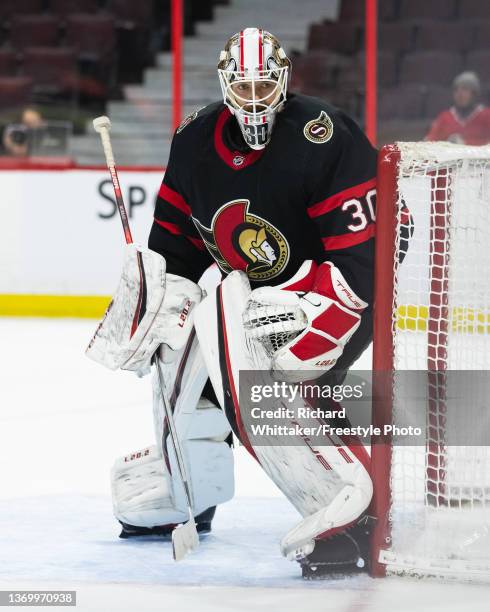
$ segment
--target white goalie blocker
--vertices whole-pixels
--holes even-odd
[[[152,356],[162,342],[177,351],[184,346],[192,328],[192,310],[201,301],[202,289],[195,283],[182,277],[166,273],[165,259],[159,254],[149,249],[133,244],[127,244],[121,279],[115,294],[86,351],[88,357],[112,370],[120,368],[137,371],[148,367]]]
[[[372,482],[369,474],[368,457],[363,448],[346,445],[341,438],[334,436],[327,437],[317,446],[301,435],[286,440],[271,436],[260,441],[250,435],[248,414],[242,413],[239,403],[240,370],[253,370],[257,372],[257,385],[262,382],[261,372],[271,373],[274,363],[274,354],[305,330],[307,317],[299,306],[296,294],[284,292],[284,303],[270,304],[269,316],[261,309],[261,317],[256,317],[258,293],[252,292],[247,276],[242,271],[234,271],[227,276],[214,293],[206,297],[195,310],[194,322],[206,365],[217,396],[235,432],[268,475],[303,516],[303,520],[281,540],[281,552],[290,559],[300,559],[313,552],[316,538],[328,538],[354,523],[368,507],[372,496]],[[308,276],[310,262],[306,262],[292,280],[296,286],[302,277]],[[318,420],[298,417],[290,420],[307,427]],[[306,404],[299,396],[294,402],[286,404],[293,411]],[[290,373],[277,371],[280,378]]]
[[[130,244],[127,248],[122,276],[115,295],[86,352],[89,357],[112,370],[123,369],[146,372],[155,353],[163,377],[166,396],[172,412],[190,484],[193,511],[195,515],[234,497],[233,453],[226,441],[230,433],[228,422],[219,408],[200,396],[208,376],[193,328],[193,315],[207,282],[201,286],[177,275],[166,274],[164,257],[151,250]],[[179,524],[188,520],[187,501],[173,445],[169,440],[169,432],[156,371],[153,380],[153,409],[156,444],[117,459],[111,473],[113,508],[116,518],[127,525],[149,528]],[[208,281],[214,287],[216,281]]]

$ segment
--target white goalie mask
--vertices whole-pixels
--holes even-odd
[[[277,39],[269,32],[256,28],[246,28],[230,38],[220,56],[218,71],[224,102],[236,117],[246,143],[253,149],[258,150],[263,149],[270,140],[276,113],[281,110],[286,100],[288,80],[291,67],[291,63]]]

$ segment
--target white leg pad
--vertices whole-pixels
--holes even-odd
[[[289,443],[285,445],[283,436],[271,434],[261,443],[254,443],[249,405],[239,405],[240,373],[253,370],[256,384],[270,383],[271,377],[260,373],[271,371],[272,363],[265,349],[249,341],[243,322],[243,315],[250,298],[250,284],[244,273],[234,270],[222,281],[219,292],[211,294],[202,301],[195,311],[195,328],[200,341],[205,362],[218,399],[234,427],[237,435],[269,476],[303,517],[303,521],[284,537],[282,549],[285,555],[295,554],[296,550],[313,542],[315,537],[326,536],[336,529],[340,530],[359,517],[369,505],[372,494],[372,484],[368,469],[369,458],[365,452],[358,452],[349,446],[353,441],[345,441],[333,434],[321,440],[322,444],[314,445],[312,440],[301,434],[289,437]],[[299,416],[299,409],[305,407],[304,400],[299,397],[293,402],[281,404],[295,416],[276,419],[276,424],[293,427],[295,423],[307,430],[319,426],[316,418]]]
[[[171,481],[163,459],[155,445],[116,460],[111,472],[111,481],[113,508],[115,517],[122,522],[138,526],[151,527],[164,524],[183,522],[186,518],[185,513],[178,510],[173,503]]]
[[[151,527],[179,523],[187,520],[187,506],[172,447],[168,444],[169,454],[170,472],[160,451],[155,445],[116,460],[111,473],[114,516],[119,520],[134,526]],[[225,440],[229,432],[229,426],[221,410],[204,398],[199,403],[182,444],[190,479],[195,515],[199,514],[208,508],[227,501],[233,497],[234,490],[233,457],[232,451]]]

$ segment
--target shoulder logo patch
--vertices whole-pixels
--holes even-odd
[[[184,130],[193,120],[195,120],[199,112],[204,107],[202,107],[187,116],[182,122],[177,129],[176,132],[178,134]]]
[[[321,111],[320,115],[316,118],[307,122],[304,127],[303,132],[305,137],[310,141],[317,144],[327,143],[331,138],[333,134],[333,123],[329,116],[325,111]]]

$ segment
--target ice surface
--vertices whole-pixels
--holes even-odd
[[[110,373],[84,357],[83,350],[95,327],[94,321],[0,319],[1,352],[0,357],[0,589],[77,589],[79,610],[153,611],[166,610],[206,612],[250,610],[372,612],[419,610],[453,612],[471,607],[472,612],[488,610],[490,591],[487,587],[420,582],[397,579],[374,580],[366,576],[316,582],[302,581],[298,566],[280,557],[278,540],[298,519],[298,515],[241,447],[236,453],[237,496],[218,510],[213,530],[196,553],[177,565],[172,559],[169,541],[119,541],[117,525],[112,517],[108,473],[115,457],[153,443],[149,379],[138,379],[131,373]],[[365,355],[358,367],[369,368],[369,355]]]

